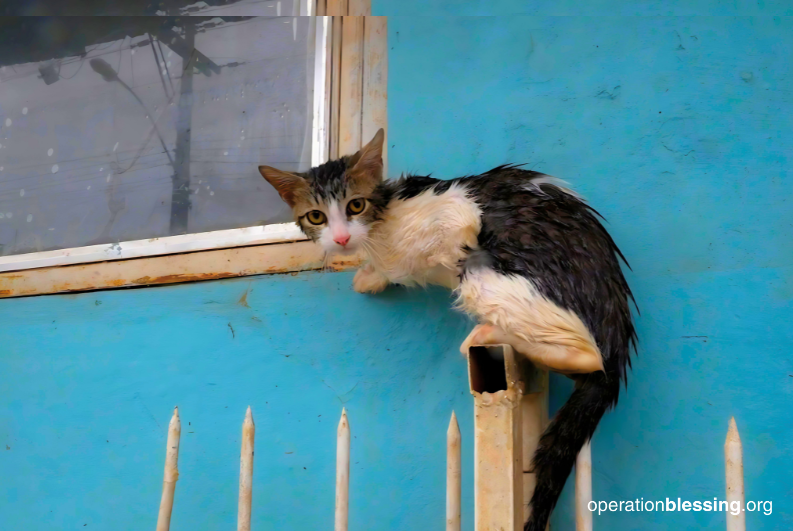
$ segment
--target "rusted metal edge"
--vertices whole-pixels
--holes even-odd
[[[272,244],[112,261],[0,273],[0,298],[5,298],[130,287],[149,286],[267,274],[275,274],[322,269],[325,264],[322,251],[313,242],[303,241],[279,244]],[[327,267],[334,272],[357,267],[361,264],[361,256],[335,258]]]

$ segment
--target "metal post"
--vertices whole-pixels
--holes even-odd
[[[536,379],[537,385],[525,393],[522,399],[523,449],[523,497],[524,521],[528,520],[530,511],[529,504],[536,485],[536,475],[530,471],[533,459],[541,437],[549,422],[548,411],[549,372],[544,370],[539,372],[538,378]]]
[[[541,392],[542,374],[524,357],[516,356],[511,346],[507,345],[471,346],[468,355],[468,364],[470,388],[474,399],[475,425],[474,449],[475,459],[475,531],[521,531],[524,522],[523,467],[523,397],[527,394]],[[526,420],[534,423],[542,421],[541,400],[537,400],[534,407],[525,408]]]

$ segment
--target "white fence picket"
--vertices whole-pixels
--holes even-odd
[[[336,486],[335,523],[335,531],[348,531],[349,494],[350,458],[350,428],[345,409],[343,409],[337,432],[337,463]]]
[[[737,501],[742,509],[735,514],[731,510],[726,513],[726,531],[745,531],[746,527],[745,521],[744,502],[745,502],[742,451],[742,445],[734,417],[730,419],[728,432],[724,446],[725,458],[726,486],[726,498],[728,505]]]
[[[242,436],[240,466],[240,477],[238,511],[238,523],[237,527],[238,531],[250,531],[251,527],[252,495],[252,484],[255,431],[255,425],[253,421],[251,408],[248,405],[242,428]]]
[[[461,521],[461,436],[458,423],[454,411],[452,413],[447,433],[447,482],[446,505],[446,531],[460,531]]]
[[[178,480],[178,467],[177,469],[181,425],[178,412],[178,408],[174,408],[174,412],[169,425],[166,450],[166,459],[165,463],[163,489],[157,524],[156,531],[168,531],[170,526],[170,522],[174,499],[176,481]]]
[[[591,441],[588,441],[582,448],[577,457],[575,469],[575,511],[576,531],[592,531],[593,527],[593,517],[591,512],[588,507],[589,503],[592,499],[592,482]]]

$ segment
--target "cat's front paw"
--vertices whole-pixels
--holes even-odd
[[[381,292],[388,286],[388,280],[382,275],[378,273],[372,268],[368,266],[365,266],[356,272],[353,281],[353,287],[356,292],[361,293],[372,293],[372,294]]]

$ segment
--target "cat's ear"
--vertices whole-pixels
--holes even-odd
[[[309,189],[308,183],[304,178],[299,175],[267,166],[259,166],[258,169],[261,174],[278,192],[281,197],[290,207],[294,207],[299,197],[308,193]]]
[[[354,182],[362,184],[369,184],[375,186],[381,182],[383,178],[383,163],[382,156],[384,140],[384,131],[381,127],[377,132],[372,140],[354,155],[349,160],[350,169],[348,170],[348,174]]]

